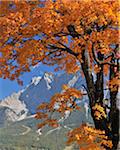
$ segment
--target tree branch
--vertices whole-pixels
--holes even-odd
[[[85,54],[85,50],[83,50],[82,53],[82,58],[83,62],[81,64],[82,69],[85,76],[86,81],[87,85],[88,93],[87,91],[88,95],[88,96],[90,100],[90,105],[91,107],[94,106],[95,102],[95,87],[93,79],[93,76],[89,70],[88,62],[86,57]]]
[[[117,67],[117,64],[109,62],[107,62],[103,61],[105,60],[101,61],[97,58],[95,53],[94,46],[95,43],[93,43],[92,46],[92,51],[93,57],[97,64],[100,65],[110,65],[116,67]],[[112,56],[112,55],[111,54],[111,56]]]
[[[63,46],[63,47],[59,47],[55,45],[51,45],[49,44],[49,49],[57,49],[57,50],[61,50],[62,51],[68,52],[70,54],[76,57],[79,55],[79,53],[76,53],[70,49],[70,48],[65,45],[63,43],[60,42],[58,42],[60,45]],[[50,53],[52,53],[51,51]],[[65,47],[63,48],[63,47]]]

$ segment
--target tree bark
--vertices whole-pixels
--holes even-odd
[[[108,124],[108,123],[107,119],[97,120],[94,114],[95,113],[93,109],[93,106],[97,103],[99,103],[102,107],[103,105],[102,100],[103,102],[103,95],[104,97],[103,92],[103,69],[102,71],[103,67],[100,72],[100,73],[97,74],[97,79],[96,83],[94,83],[92,74],[93,73],[89,72],[89,68],[87,60],[85,56],[85,51],[83,51],[82,56],[83,63],[81,63],[81,66],[85,76],[88,92],[88,94],[90,105],[91,111],[91,115],[93,119],[95,126],[96,129],[105,130],[107,134],[109,133]]]
[[[100,72],[97,75],[97,79],[95,84],[93,80],[93,76],[92,74],[89,70],[89,67],[88,60],[85,55],[85,49],[82,54],[82,58],[83,62],[81,64],[82,69],[85,76],[88,91],[89,103],[90,103],[91,115],[93,119],[94,123],[96,129],[104,130],[106,134],[108,137],[108,139],[112,140],[113,147],[111,148],[106,147],[105,146],[106,150],[117,150],[117,148],[119,140],[119,111],[116,106],[116,97],[118,89],[116,92],[113,92],[110,88],[110,100],[111,104],[110,115],[109,114],[108,118],[104,118],[99,120],[97,120],[94,114],[93,106],[97,103],[99,103],[103,108],[104,90],[104,81],[103,70],[103,66],[100,66],[101,68]],[[114,67],[110,67],[110,79],[111,79],[116,75],[113,75],[114,69]],[[111,125],[111,128],[109,128],[109,125]],[[105,110],[106,112],[106,107]]]
[[[110,88],[109,91],[110,89],[110,101],[111,105],[110,114],[110,119],[109,119],[111,126],[111,131],[112,135],[111,140],[112,138],[113,148],[111,149],[115,150],[117,149],[119,141],[119,109],[117,107],[117,99],[118,87],[119,89],[118,85],[115,86],[116,90],[112,91],[114,90]],[[116,78],[116,75],[119,70],[119,62],[116,63],[118,63],[117,65],[117,69],[116,73],[115,70],[114,66],[110,66],[110,80],[112,80],[115,76]],[[115,60],[114,57],[111,61],[112,63],[116,61]]]
[[[98,66],[100,69],[100,70],[97,74],[96,76],[95,89],[96,90],[95,95],[96,93],[95,97],[97,101],[98,102],[102,105],[101,106],[103,105],[104,93],[104,89],[103,91],[104,87],[104,76],[103,69],[103,65],[98,64]],[[101,61],[103,61],[104,55],[99,52],[98,53],[98,59]]]
[[[106,107],[105,109],[103,104],[104,94],[104,75],[103,70],[104,64],[98,64],[98,61],[97,63],[100,68],[101,69],[99,73],[96,74],[97,78],[96,82],[94,83],[92,72],[90,70],[89,62],[88,57],[90,56],[86,56],[86,49],[84,44],[82,47],[83,48],[82,53],[82,60],[81,65],[83,72],[85,76],[87,86],[87,90],[89,99],[89,102],[91,110],[91,115],[93,119],[95,126],[96,129],[105,130],[105,132],[109,139],[111,139],[113,145],[112,150],[117,150],[117,146],[119,141],[119,110],[117,109],[116,102],[117,101],[116,98],[118,90],[118,89],[115,91],[111,91],[113,90],[109,89],[110,93],[110,101],[111,105],[110,108],[110,112],[108,118],[105,118],[98,120],[95,118],[93,107],[96,103],[99,103],[105,110],[106,113]],[[80,35],[75,31],[75,27],[73,25],[69,25],[71,26],[68,26],[68,30],[71,36],[74,38],[77,37],[78,39]],[[110,66],[110,76],[109,78],[110,80],[115,77],[114,70],[114,66]],[[97,57],[98,60],[103,61],[104,57],[104,55],[99,52],[98,51]],[[114,55],[111,61],[111,64],[114,63]],[[115,49],[119,46],[117,44]],[[119,64],[118,65],[117,69],[119,68]],[[110,128],[107,126],[111,125]],[[77,57],[77,55],[73,55],[76,57]],[[106,147],[107,150],[110,149]],[[117,62],[119,63],[119,60]]]

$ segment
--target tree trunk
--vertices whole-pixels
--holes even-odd
[[[112,113],[110,121],[111,121],[111,125],[112,139],[112,143],[113,145],[112,150],[117,150],[118,145],[119,141],[119,110],[117,109],[113,110],[115,111],[112,110],[111,114]]]
[[[116,87],[113,87],[117,89],[113,91],[113,89],[109,89],[110,91],[110,101],[111,105],[110,114],[110,119],[109,119],[111,126],[111,131],[112,135],[111,140],[112,138],[113,148],[111,149],[116,150],[119,142],[119,109],[117,107],[117,98],[118,88],[119,88],[117,84]],[[117,73],[119,70],[119,61],[117,61],[117,69],[115,73],[115,68],[114,66],[110,66],[110,80],[111,80],[116,77]],[[115,63],[115,59],[114,58],[110,61],[113,63]]]
[[[116,97],[118,89],[116,92],[114,92],[110,90],[110,100],[111,104],[110,115],[109,114],[108,118],[105,118],[98,120],[95,118],[93,107],[96,103],[98,103],[103,107],[104,107],[103,104],[104,93],[103,89],[104,85],[103,78],[103,66],[100,66],[101,68],[100,72],[97,75],[97,79],[95,84],[93,80],[93,76],[92,74],[89,70],[89,63],[86,58],[85,53],[85,49],[82,54],[82,57],[83,63],[81,63],[81,65],[83,72],[85,76],[87,87],[89,100],[91,111],[91,115],[93,119],[94,123],[96,129],[104,130],[109,139],[112,140],[113,147],[111,149],[105,146],[106,150],[117,150],[117,148],[119,140],[119,111],[116,106]],[[111,79],[116,75],[113,75],[114,70],[114,66],[113,68],[110,68],[110,79]],[[100,55],[101,59],[102,61],[102,57]],[[106,112],[106,107],[105,110]],[[110,129],[109,127],[110,124]]]

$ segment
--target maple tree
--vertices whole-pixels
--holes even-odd
[[[83,141],[87,141],[88,146],[87,149],[93,149],[95,140],[99,138],[103,139],[98,142],[99,145],[96,149],[106,148],[107,149],[117,149],[119,138],[119,110],[117,107],[117,96],[119,85],[119,59],[120,55],[119,48],[119,1],[115,0],[110,1],[108,0],[65,0],[35,0],[31,1],[27,0],[15,0],[11,1],[0,1],[0,77],[5,79],[8,78],[11,80],[17,80],[20,85],[22,82],[19,78],[22,72],[26,72],[31,70],[31,66],[34,66],[41,62],[48,65],[57,65],[56,71],[60,70],[64,70],[68,73],[74,74],[79,70],[86,81],[86,89],[89,99],[89,103],[92,117],[94,122],[95,127],[94,131],[91,127],[84,126],[80,126],[80,128],[73,130],[69,135],[68,143],[76,141],[80,145],[81,141],[80,137],[83,137],[84,133],[86,136]],[[43,118],[45,119],[43,123],[38,126],[40,127],[48,124],[54,127],[59,126],[59,125],[56,119],[51,119],[47,113],[50,112],[54,111],[54,104],[57,102],[61,106],[56,111],[62,114],[67,110],[73,111],[75,109],[79,109],[75,100],[82,96],[83,93],[79,90],[65,86],[63,86],[64,92],[55,94],[51,99],[49,103],[44,103],[39,106],[38,110],[47,110],[46,113],[38,112],[36,116],[37,119]],[[106,85],[109,92],[109,97],[110,107],[104,104],[104,93]],[[112,141],[112,147],[109,141],[110,140]],[[80,132],[82,128],[85,132]],[[109,140],[105,140],[107,135]],[[67,105],[69,101],[71,105]],[[109,113],[107,113],[107,109],[109,109]],[[103,137],[104,130],[105,132]]]

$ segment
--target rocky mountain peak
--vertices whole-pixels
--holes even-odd
[[[13,94],[7,97],[0,102],[0,109],[4,107],[1,112],[3,113],[3,109],[5,112],[5,114],[9,121],[10,120],[14,121],[19,120],[21,120],[28,116],[28,114],[31,115],[36,113],[36,109],[40,104],[40,103],[49,101],[52,96],[56,93],[58,92],[62,92],[62,86],[63,84],[67,84],[70,87],[74,87],[78,88],[78,84],[79,82],[79,86],[85,83],[85,81],[80,79],[80,74],[73,75],[63,74],[55,75],[49,72],[45,72],[43,76],[36,76],[32,78],[31,83],[26,86],[27,87],[17,93],[13,93]]]
[[[11,95],[7,97],[3,100],[0,102],[0,108],[7,108],[3,110],[6,110],[4,111],[6,119],[10,121],[15,121],[24,119],[27,115],[28,114],[28,110],[24,102],[20,101],[19,98],[19,97],[21,93],[21,91],[17,93],[14,93]]]
[[[51,73],[45,72],[44,77],[45,82],[46,80],[47,89],[50,90],[51,89],[51,85],[49,85],[53,82],[54,78],[54,75]]]
[[[37,76],[36,78],[36,76],[32,78],[31,84],[37,85],[40,81],[42,77],[41,76]]]

